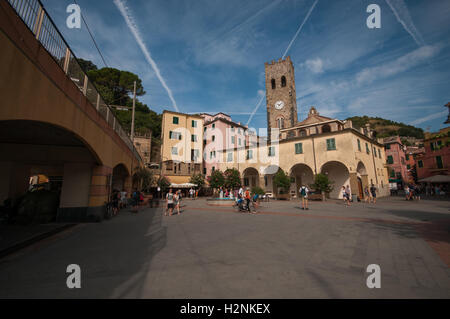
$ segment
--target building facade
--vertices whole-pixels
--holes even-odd
[[[383,142],[386,152],[386,162],[389,169],[389,183],[397,183],[401,187],[409,181],[409,175],[406,160],[406,147],[403,145],[399,136],[390,137],[384,138]]]
[[[162,118],[161,151],[161,175],[167,177],[170,182],[177,184],[188,183],[192,175],[202,173],[203,136],[203,118],[198,115],[192,115],[164,110]]]
[[[450,126],[441,130],[437,133],[425,133],[424,146],[425,151],[423,153],[416,156],[418,180],[435,175],[450,175]]]
[[[373,184],[377,187],[379,196],[385,196],[389,194],[387,170],[385,166],[385,154],[382,142],[374,139],[371,131],[359,130],[353,127],[351,121],[341,121],[320,116],[315,108],[311,108],[307,119],[291,128],[280,131],[280,139],[276,140],[273,135],[269,144],[260,143],[228,151],[232,156],[232,161],[228,161],[229,155],[223,157],[220,169],[234,168],[240,170],[244,186],[251,187],[258,186],[277,196],[280,190],[273,184],[273,178],[279,169],[283,169],[291,178],[290,195],[298,197],[298,191],[301,185],[309,185],[313,183],[315,175],[319,173],[326,174],[334,184],[332,192],[327,196],[337,199],[342,198],[341,187],[349,185],[354,197],[364,198],[364,188]]]
[[[143,161],[143,164],[147,167],[150,165],[151,161],[151,152],[152,144],[151,133],[143,135],[135,135],[133,141],[134,144],[136,149],[140,155]]]
[[[218,163],[222,153],[225,150],[232,149],[236,147],[242,147],[247,145],[249,136],[248,131],[248,127],[232,121],[229,115],[221,113],[214,115],[204,113],[200,115],[203,119],[203,140],[204,144],[203,165],[203,174],[206,176],[210,176],[212,171],[218,168]]]

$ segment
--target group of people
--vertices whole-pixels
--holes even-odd
[[[189,197],[193,200],[198,198],[198,190],[199,189],[195,190],[192,188],[190,188],[189,193]]]
[[[174,194],[172,188],[170,188],[168,193],[166,195],[166,205],[165,216],[172,216],[175,208],[177,210],[177,214],[180,214],[180,205],[182,197],[182,195],[181,190],[177,190]]]
[[[250,213],[252,212],[250,208],[251,202],[253,205],[254,209],[253,213],[257,213],[257,209],[259,208],[258,198],[259,200],[259,194],[255,193],[252,195],[248,187],[244,189],[241,185],[239,189],[239,190],[236,191],[236,196],[233,195],[233,192],[229,192],[229,190],[228,189],[224,197],[236,198],[237,206],[238,204],[241,209],[241,210],[245,210],[249,212]],[[222,195],[223,190],[221,187],[221,197]],[[243,205],[244,203],[245,201],[245,206]]]
[[[376,202],[377,192],[377,188],[376,188],[373,183],[370,187],[370,189],[367,185],[364,189],[364,201],[367,202],[371,203],[371,202],[375,204]]]

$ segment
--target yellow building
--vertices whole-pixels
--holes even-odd
[[[162,118],[161,153],[161,174],[168,178],[171,183],[181,184],[189,182],[191,175],[202,173],[203,136],[203,118],[197,115],[192,115],[164,110]]]
[[[273,184],[273,177],[281,167],[291,178],[290,195],[298,197],[298,191],[301,185],[309,185],[313,182],[315,174],[321,173],[326,174],[333,183],[333,190],[328,196],[335,199],[342,198],[342,186],[350,186],[352,195],[364,198],[364,188],[373,184],[378,188],[378,196],[385,196],[389,194],[389,187],[386,160],[383,144],[374,138],[373,133],[368,127],[359,129],[354,128],[351,121],[342,121],[321,116],[314,107],[311,107],[308,118],[292,127],[284,129],[272,128],[271,144],[267,144],[263,141],[252,143],[248,146],[231,150],[224,150],[218,153],[223,156],[219,168],[222,172],[228,168],[235,168],[239,170],[243,179],[243,185],[248,187],[259,186],[276,196],[280,192]]]
[[[134,136],[134,138],[133,142],[136,149],[141,157],[143,161],[143,164],[147,167],[150,165],[151,161],[151,141],[152,143],[151,133],[143,135],[138,135]]]

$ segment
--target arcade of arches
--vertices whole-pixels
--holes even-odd
[[[364,188],[370,186],[368,175],[365,165],[361,162],[358,163],[355,173],[350,173],[349,168],[344,164],[338,161],[330,161],[321,166],[320,173],[327,175],[329,179],[333,182],[333,190],[328,194],[326,194],[328,198],[337,199],[342,199],[342,186],[350,185],[351,193],[364,200]],[[258,186],[262,188],[267,192],[273,193],[276,197],[278,193],[278,189],[273,183],[273,178],[280,168],[278,165],[271,165],[264,168],[261,173],[254,167],[247,167],[242,172],[242,186],[251,188]],[[297,163],[285,172],[291,177],[291,186],[289,192],[291,196],[299,197],[299,189],[304,185],[309,187],[314,181],[314,172],[312,168],[306,164],[302,163]]]

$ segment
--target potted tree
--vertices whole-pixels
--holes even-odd
[[[290,177],[281,169],[280,168],[276,174],[275,173],[274,179],[274,183],[275,185],[278,189],[277,199],[289,200],[290,199],[289,192],[291,181]]]
[[[333,185],[332,187],[333,182],[330,181],[327,175],[319,173],[315,177],[314,183],[310,185],[313,189],[321,193],[322,195],[322,200],[325,201],[325,193],[330,193],[333,189]]]

